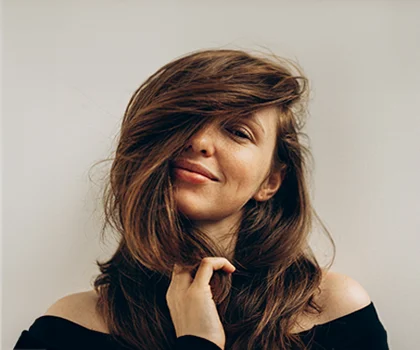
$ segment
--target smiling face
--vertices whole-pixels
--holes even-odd
[[[191,220],[195,222],[208,231],[216,229],[219,234],[226,233],[229,228],[240,220],[243,206],[252,198],[258,201],[264,201],[273,196],[280,186],[280,174],[275,174],[265,181],[272,160],[276,138],[276,127],[278,117],[274,108],[268,108],[258,112],[248,120],[243,120],[237,125],[227,125],[223,126],[219,123],[212,123],[195,134],[191,137],[181,158],[204,166],[217,177],[217,181],[210,180],[190,182],[188,178],[190,173],[172,169],[172,173],[174,177],[175,197],[178,209]]]

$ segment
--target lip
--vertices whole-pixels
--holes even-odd
[[[204,166],[200,164],[191,162],[184,159],[183,159],[173,162],[173,167],[178,168],[185,169],[202,175],[214,181],[219,181],[217,177],[209,170]]]
[[[196,184],[203,184],[208,183],[214,181],[201,174],[187,170],[182,168],[174,167],[173,169],[173,173],[176,178],[182,181],[191,183]]]

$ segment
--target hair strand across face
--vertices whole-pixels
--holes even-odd
[[[263,202],[249,200],[244,207],[245,213],[238,229],[232,264],[238,268],[233,276],[215,272],[211,285],[216,305],[226,333],[226,348],[234,350],[253,349],[288,349],[293,345],[305,348],[299,337],[291,332],[298,315],[323,311],[314,299],[322,279],[322,271],[309,245],[309,236],[313,229],[315,221],[320,222],[324,231],[329,234],[312,207],[309,190],[311,152],[304,142],[306,135],[302,130],[305,124],[309,86],[307,79],[297,65],[286,59],[249,53],[241,50],[209,49],[191,53],[166,64],[149,77],[133,94],[125,111],[104,197],[105,219],[101,234],[110,225],[118,236],[118,246],[111,258],[104,262],[96,261],[101,273],[95,278],[94,286],[100,296],[98,311],[105,320],[112,335],[125,346],[141,349],[171,349],[176,337],[165,298],[173,264],[177,263],[190,268],[194,273],[205,256],[222,256],[226,253],[176,209],[173,184],[170,175],[170,161],[179,157],[185,149],[186,141],[208,124],[219,120],[225,123],[237,123],[266,108],[275,108],[278,115],[275,147],[270,172],[281,171],[283,183],[271,199]]]

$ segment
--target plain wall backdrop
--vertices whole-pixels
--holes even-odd
[[[94,260],[108,255],[115,244],[101,245],[98,236],[101,216],[99,166],[90,171],[95,181],[89,179],[90,168],[95,162],[107,157],[113,148],[124,110],[132,93],[151,74],[167,62],[194,50],[207,48],[270,49],[274,54],[297,60],[311,82],[312,94],[307,128],[315,161],[313,176],[315,207],[335,240],[337,255],[332,270],[346,274],[361,283],[368,292],[388,333],[391,348],[401,350],[416,349],[420,319],[420,164],[420,23],[420,1],[202,1],[104,1],[36,1],[11,0],[3,2],[3,58],[2,95],[4,120],[2,130],[3,158],[2,269],[2,349],[11,349],[21,333],[55,301],[64,295],[88,289],[97,271]],[[323,259],[328,242],[322,234],[312,243]]]

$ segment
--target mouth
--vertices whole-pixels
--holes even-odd
[[[172,165],[175,168],[183,169],[183,170],[200,175],[207,178],[212,181],[219,181],[209,168],[208,168],[203,164],[202,164],[185,159],[180,159],[172,163]]]
[[[204,175],[190,170],[179,167],[174,167],[173,170],[175,177],[180,180],[191,183],[196,184],[201,184],[215,181]]]

